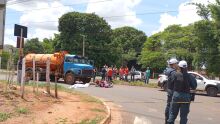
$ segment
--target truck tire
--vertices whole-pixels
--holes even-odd
[[[50,81],[54,82],[55,80],[55,76],[54,75],[50,75]]]
[[[208,95],[212,97],[216,97],[218,92],[218,89],[215,87],[211,86],[206,89]]]
[[[91,78],[83,78],[82,81],[84,84],[87,83],[89,83],[91,80]]]
[[[65,83],[70,84],[71,85],[75,83],[75,81],[74,74],[72,73],[67,73],[65,76]]]
[[[25,71],[26,75],[25,73],[26,78],[30,79],[28,80],[33,80],[33,73],[32,69],[28,69]]]

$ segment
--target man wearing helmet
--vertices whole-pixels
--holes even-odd
[[[180,110],[180,124],[187,124],[187,117],[189,112],[189,108],[191,100],[191,96],[190,91],[191,89],[195,90],[197,86],[197,84],[195,78],[192,77],[192,75],[188,74],[187,69],[187,62],[183,60],[181,61],[180,61],[178,65],[179,67],[178,71],[173,75],[173,79],[175,80],[172,80],[173,86],[173,91],[172,102],[170,103],[169,118],[167,122],[169,123],[167,124],[174,124],[176,118]]]
[[[167,104],[165,110],[165,124],[167,124],[167,121],[169,117],[169,113],[170,105],[172,99],[173,91],[173,83],[174,77],[173,79],[175,72],[176,74],[176,69],[178,68],[178,64],[177,66],[178,62],[177,59],[173,58],[169,60],[168,63],[169,67],[164,71],[165,75],[168,77],[167,84]]]

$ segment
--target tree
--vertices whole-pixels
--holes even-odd
[[[161,37],[163,42],[163,52],[165,53],[166,59],[168,59],[174,57],[175,57],[180,60],[185,60],[187,61],[189,66],[192,67],[193,57],[196,51],[196,45],[194,41],[193,30],[193,25],[185,26],[187,27],[182,27],[179,25],[172,25],[170,26],[164,30]]]
[[[10,53],[5,51],[3,51],[1,55],[1,69],[7,69],[7,65],[9,57],[10,57]]]
[[[218,0],[216,0],[216,3],[209,3],[207,6],[203,5],[202,5],[204,9],[198,7],[198,4],[196,4],[198,8],[197,12],[204,13],[208,13],[210,14],[212,19],[211,21],[209,20],[204,21],[204,20],[197,22],[194,27],[195,27],[194,31],[197,37],[198,48],[197,53],[197,61],[207,66],[207,70],[209,73],[213,73],[214,75],[218,75],[220,74],[219,70],[220,70],[220,47],[220,31],[219,33],[220,25],[220,1]]]
[[[154,69],[154,70],[156,69],[165,68],[166,64],[166,59],[164,55],[166,54],[163,51],[162,45],[163,45],[161,37],[162,36],[161,33],[156,33],[158,34],[155,34],[151,36],[146,40],[148,41],[144,43],[144,47],[143,48],[140,56],[139,57],[139,63],[143,65],[142,66],[143,68],[150,67]]]
[[[200,21],[196,23],[195,24],[194,29],[195,34],[197,37],[197,46],[198,44],[197,51],[197,59],[196,59],[200,67],[203,65],[206,65],[207,69],[208,72],[210,73],[219,74],[220,67],[219,60],[218,41],[217,37],[215,37],[215,32],[213,32],[214,28],[214,24],[213,23],[209,21],[206,21],[202,20],[204,21]],[[205,33],[204,31],[205,29]]]
[[[128,62],[132,60],[137,60],[137,56],[140,55],[143,45],[146,41],[147,37],[144,32],[136,29],[132,27],[124,26],[126,27],[117,28],[113,30],[112,40],[113,38],[113,44],[120,49],[121,59],[118,61],[121,61],[123,63]]]
[[[53,40],[52,39],[44,38],[42,43],[41,43],[43,47],[44,51],[44,53],[48,54],[52,54],[54,51],[53,44]]]
[[[25,44],[24,45],[24,55],[28,54],[29,53],[37,53],[35,54],[45,53],[44,50],[43,46],[39,40],[38,38],[32,38],[34,39],[27,40]]]
[[[83,39],[85,42],[85,55],[90,59],[91,59],[95,60],[96,66],[101,66],[105,64],[115,63],[114,62],[114,58],[112,61],[113,56],[112,52],[115,52],[110,48],[109,44],[111,43],[111,36],[112,32],[111,28],[105,20],[94,14],[83,13],[75,12],[70,12],[68,13],[63,15],[59,20],[60,42],[57,43],[61,45],[61,50],[65,50],[68,51],[73,54],[82,55],[83,47]]]

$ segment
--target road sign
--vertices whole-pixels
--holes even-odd
[[[14,29],[14,36],[19,36],[17,37],[27,38],[27,27],[21,25],[15,24]],[[21,36],[21,35],[22,35],[23,36]]]

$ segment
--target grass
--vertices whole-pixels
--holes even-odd
[[[69,121],[68,120],[67,118],[60,118],[55,120],[59,121],[55,124],[65,124]]]
[[[30,111],[26,108],[20,107],[16,109],[16,112],[20,114],[28,114],[29,112]]]
[[[90,111],[99,112],[105,112],[105,110],[94,108],[89,110],[92,110]]]
[[[4,113],[0,112],[0,122],[4,122],[5,121],[12,116],[9,115],[11,114],[5,113]]]
[[[87,119],[82,120],[79,124],[98,124],[102,121],[103,117],[97,117],[91,120]]]
[[[140,81],[128,82],[123,81],[119,80],[114,80],[113,83],[116,84],[123,85],[136,86],[146,87],[153,88],[158,88],[157,83],[153,83],[145,84],[145,83]]]

